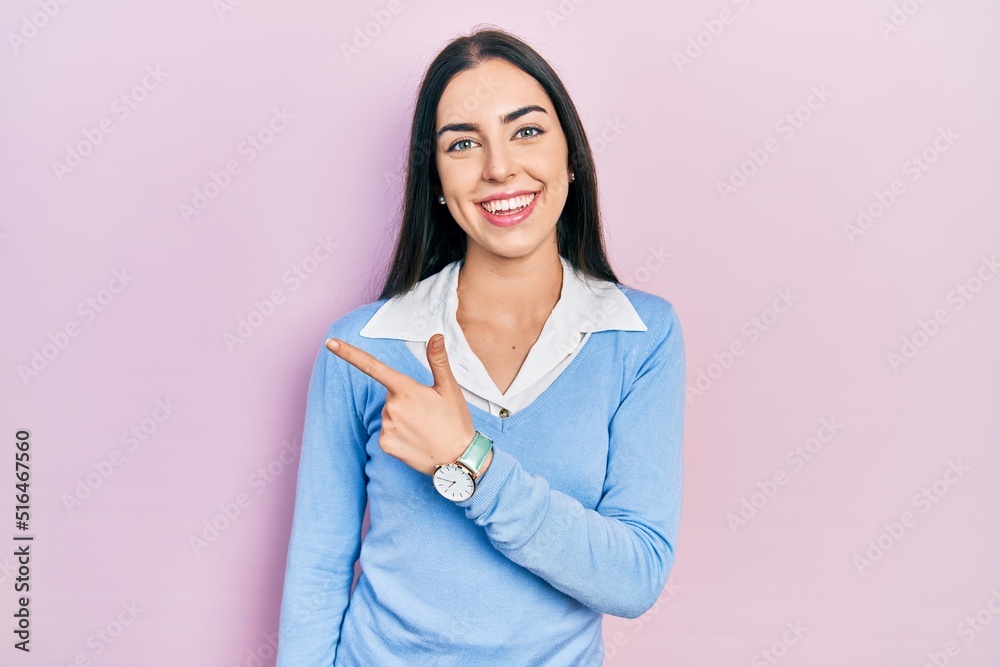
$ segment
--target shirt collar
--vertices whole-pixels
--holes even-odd
[[[439,272],[417,283],[410,291],[387,300],[359,332],[361,336],[369,338],[389,338],[426,343],[435,333],[445,333],[446,338],[456,325],[458,272],[465,259],[458,259],[447,265]],[[580,333],[613,330],[646,331],[647,327],[627,297],[614,282],[587,278],[560,255],[559,259],[563,267],[563,281],[560,297],[540,335],[553,335],[557,341],[578,342]]]

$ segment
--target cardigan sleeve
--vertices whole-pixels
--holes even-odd
[[[600,502],[593,511],[571,496],[550,487],[544,477],[527,472],[500,442],[495,443],[493,459],[471,499],[456,503],[465,508],[466,516],[484,528],[491,544],[505,556],[548,582],[554,587],[598,612],[628,618],[636,618],[653,606],[663,590],[674,561],[682,500],[682,447],[686,378],[683,338],[676,312],[666,299],[657,300],[666,310],[656,313],[661,324],[609,424],[609,449],[607,470]]]
[[[349,600],[355,564],[360,551],[362,523],[367,500],[365,466],[366,456],[364,430],[354,406],[354,400],[339,364],[329,361],[334,356],[322,344],[309,383],[292,525],[280,613],[277,667],[327,667],[333,664],[339,642],[342,623]]]

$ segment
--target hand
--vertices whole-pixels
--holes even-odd
[[[437,334],[431,338],[427,347],[427,357],[434,380],[433,386],[423,385],[406,375],[391,368],[368,353],[336,338],[327,339],[326,345],[329,350],[384,386],[387,391],[379,443],[382,450],[418,471],[432,476],[438,465],[453,463],[466,449],[475,435],[471,414],[461,389],[452,372],[444,345],[444,335]],[[491,453],[485,464],[491,463]]]

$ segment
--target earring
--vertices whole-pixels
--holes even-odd
[[[445,204],[446,202],[446,198],[442,195],[438,197],[438,202],[441,204]]]
[[[569,178],[569,182],[573,182],[575,179],[575,173],[571,173],[570,177]]]

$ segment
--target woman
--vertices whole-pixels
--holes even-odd
[[[601,665],[603,658],[602,613],[635,619],[655,603],[673,566],[680,512],[685,365],[681,330],[674,309],[664,298],[619,284],[604,253],[593,159],[577,112],[555,72],[534,50],[506,32],[484,29],[453,41],[432,61],[421,85],[413,119],[401,231],[388,278],[380,299],[355,309],[333,323],[315,364],[310,384],[279,632],[278,667],[432,665]],[[366,503],[370,512],[369,532],[361,539]],[[360,556],[362,571],[352,592],[355,560]]]

